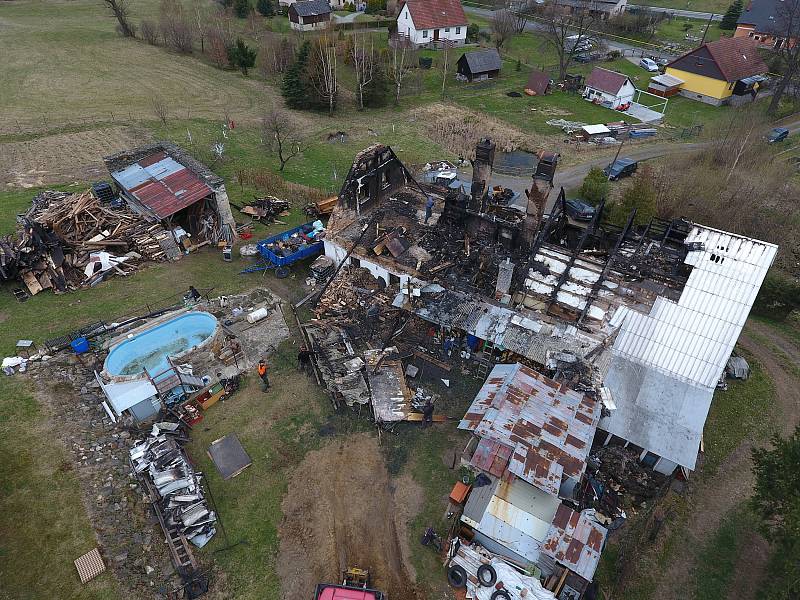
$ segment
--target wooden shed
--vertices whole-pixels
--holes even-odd
[[[468,52],[462,55],[457,62],[457,72],[467,78],[468,81],[479,81],[497,77],[500,72],[502,64],[502,60],[499,53],[496,49],[492,48],[483,50]]]

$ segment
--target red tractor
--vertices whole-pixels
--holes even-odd
[[[388,600],[384,593],[373,589],[369,589],[369,571],[353,567],[346,569],[343,573],[343,582],[341,585],[327,584],[317,584],[314,600]]]

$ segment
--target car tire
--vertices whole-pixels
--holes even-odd
[[[486,564],[479,565],[477,572],[477,577],[480,585],[484,587],[493,587],[497,580],[497,574],[494,568],[490,565]]]
[[[467,574],[464,568],[456,564],[449,569],[447,575],[448,583],[454,588],[458,589],[465,588],[467,583]]]
[[[510,593],[506,590],[502,589],[497,590],[491,595],[490,600],[497,600],[501,599],[512,600]]]
[[[275,272],[276,277],[279,279],[287,278],[289,276],[290,272],[288,268],[284,267],[276,267]]]

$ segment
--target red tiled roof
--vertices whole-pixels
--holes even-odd
[[[757,50],[756,42],[747,37],[737,37],[733,38],[722,38],[717,41],[708,43],[674,60],[667,66],[696,73],[718,79],[702,61],[709,58],[703,58],[703,54],[709,55],[726,82],[734,82],[755,75],[762,75],[768,72],[768,68],[761,58]],[[694,65],[685,58],[697,56],[698,64]]]
[[[759,55],[755,41],[745,37],[723,38],[717,41],[706,44],[709,52],[723,74],[729,82],[755,75],[761,75],[767,72],[768,68]]]
[[[628,79],[628,77],[622,74],[599,67],[595,67],[586,81],[585,86],[614,95],[618,94],[620,90]]]
[[[466,26],[468,22],[461,4],[459,0],[406,0],[403,4],[408,6],[416,30],[433,29],[455,26]]]

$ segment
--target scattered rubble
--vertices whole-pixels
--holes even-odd
[[[107,277],[116,274],[125,276],[136,270],[136,264],[141,261],[174,260],[182,255],[172,234],[164,229],[162,225],[147,223],[139,216],[124,206],[114,207],[102,204],[90,191],[74,194],[56,191],[43,191],[33,199],[31,208],[19,218],[17,236],[8,235],[0,240],[0,280],[21,280],[31,296],[47,289],[62,292],[95,285]]]

